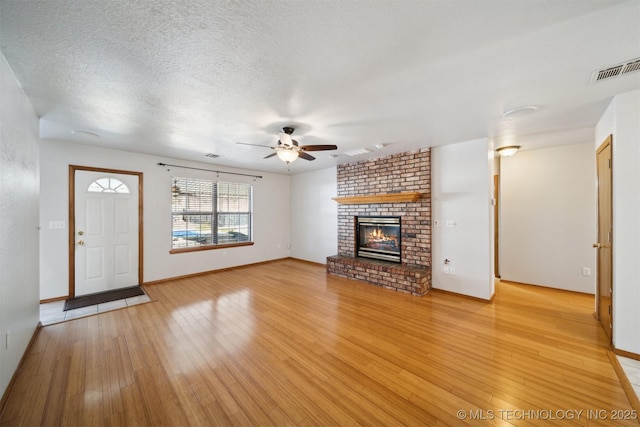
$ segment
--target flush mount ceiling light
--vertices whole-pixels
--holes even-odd
[[[88,131],[80,130],[72,130],[71,133],[77,135],[84,136],[88,136],[96,138],[101,138],[99,137],[101,136],[96,133]]]
[[[506,157],[513,156],[521,147],[522,146],[514,145],[510,145],[508,146],[504,146],[496,149],[496,152],[501,156]]]
[[[512,118],[514,117],[518,117],[534,113],[538,110],[538,107],[532,105],[530,106],[526,106],[517,108],[507,111],[503,113],[502,117],[506,118],[508,117]]]

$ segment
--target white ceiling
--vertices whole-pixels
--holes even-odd
[[[484,137],[493,138],[497,146],[516,142],[528,150],[550,145],[592,141],[595,125],[614,94],[640,89],[640,71],[590,85],[591,72],[640,57],[640,1],[586,0],[431,0],[409,1],[369,0],[134,1],[22,1],[0,0],[0,48],[41,119],[41,137],[227,166],[289,174],[287,166],[276,157],[263,160],[271,149],[239,145],[235,142],[274,145],[282,125],[294,125],[299,144],[338,144],[337,152],[312,152],[318,159],[312,162],[300,159],[290,165],[291,174],[423,147],[444,145]],[[503,112],[527,105],[539,107],[535,114],[503,119]],[[364,146],[374,151],[350,158],[343,153]],[[205,153],[219,154],[218,159],[205,158]],[[91,131],[96,137],[71,131]]]

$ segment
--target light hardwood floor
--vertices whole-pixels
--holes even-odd
[[[612,421],[616,414],[633,419],[632,410],[608,357],[604,333],[593,318],[593,296],[507,283],[499,283],[493,304],[436,291],[419,298],[361,283],[326,275],[322,266],[291,260],[281,260],[146,287],[154,302],[44,327],[36,339],[0,419],[0,425],[118,425],[219,425],[419,426],[426,425],[637,425],[637,421]]]

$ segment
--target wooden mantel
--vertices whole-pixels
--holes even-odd
[[[339,204],[368,204],[391,203],[411,202],[415,202],[423,196],[423,193],[415,192],[407,192],[403,193],[394,193],[370,195],[338,197],[331,198]]]

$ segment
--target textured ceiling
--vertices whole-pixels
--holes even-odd
[[[40,117],[42,137],[255,170],[288,173],[286,165],[276,158],[261,159],[272,152],[267,148],[238,145],[234,142],[273,145],[282,125],[294,125],[299,144],[338,144],[338,152],[316,152],[317,161],[298,160],[289,166],[292,174],[421,147],[442,145],[491,136],[498,146],[518,141],[525,149],[593,140],[593,128],[613,95],[640,88],[640,72],[590,85],[591,72],[640,56],[640,1],[597,0],[565,1],[530,0],[310,1],[64,1],[0,1],[0,48]],[[526,105],[538,106],[536,114],[503,119],[502,112]],[[344,152],[364,147],[373,152],[349,158]],[[100,136],[95,138],[72,130],[89,131]],[[207,159],[206,153],[219,154],[218,159]]]

